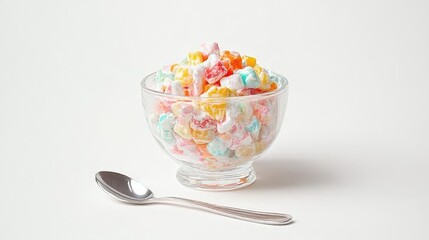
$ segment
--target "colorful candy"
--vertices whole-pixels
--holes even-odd
[[[243,85],[247,88],[258,88],[261,82],[255,71],[252,67],[247,66],[247,67],[237,71],[243,82]]]
[[[163,114],[159,115],[159,121],[157,125],[157,129],[160,137],[165,143],[170,144],[174,144],[175,142],[175,138],[172,129],[175,124],[175,117],[170,113],[165,113],[167,114]]]
[[[204,76],[207,82],[211,84],[215,83],[220,80],[223,76],[227,74],[228,70],[227,69],[222,63],[223,62],[219,61],[212,66],[210,66],[204,70]]]
[[[211,142],[214,136],[214,130],[212,129],[205,129],[191,128],[191,132],[192,136],[193,139],[196,144],[202,144]]]
[[[222,122],[218,122],[217,127],[218,132],[222,134],[227,132],[231,130],[235,123],[237,117],[240,113],[239,105],[238,107],[237,104],[234,104],[230,103],[226,111],[226,115],[224,120]]]
[[[171,87],[171,94],[179,96],[184,96],[184,90],[182,86],[182,83],[179,81],[173,81],[173,83],[172,81],[170,85]]]
[[[251,123],[249,124],[245,127],[247,131],[251,134],[253,139],[256,139],[258,136],[261,128],[261,124],[259,120],[255,117],[253,117]]]
[[[196,52],[192,52],[188,53],[187,58],[187,63],[192,66],[194,66],[203,62],[203,56],[201,52],[197,51]]]
[[[174,126],[174,132],[180,136],[182,138],[186,140],[190,140],[194,137],[193,136],[191,132],[191,128],[190,130],[189,124],[185,124],[177,123]]]
[[[225,77],[220,80],[220,85],[223,87],[225,87],[232,90],[241,90],[245,87],[242,80],[241,76],[237,74],[232,74],[231,76]]]
[[[229,75],[233,74],[233,72],[239,69],[243,68],[242,61],[242,59],[239,53],[235,52],[225,51],[223,51],[221,57],[222,62],[225,67],[226,65],[227,71],[228,69],[227,74]]]
[[[247,158],[252,157],[255,153],[256,151],[255,144],[252,143],[248,145],[242,145],[237,148],[235,152],[236,156],[239,158]]]
[[[248,56],[243,56],[242,59],[243,65],[246,66],[254,67],[256,64],[256,59],[252,57]]]
[[[223,139],[217,136],[213,138],[213,140],[209,143],[207,145],[207,150],[211,155],[216,156],[220,156],[229,155],[228,150],[229,144],[230,146],[231,141],[226,141]]]
[[[218,44],[214,42],[210,43],[206,43],[202,44],[200,50],[202,53],[205,60],[207,59],[209,55],[213,54],[214,55],[219,55],[220,50]]]
[[[181,62],[166,66],[155,75],[155,90],[177,96],[192,96],[186,100],[170,98],[162,99],[154,106],[156,110],[154,115],[150,117],[150,121],[155,127],[155,134],[163,145],[180,159],[187,159],[196,163],[215,168],[220,166],[224,167],[235,163],[230,159],[236,159],[237,163],[244,159],[249,159],[263,152],[270,144],[274,138],[277,127],[277,98],[259,98],[240,98],[240,96],[248,96],[272,91],[278,88],[280,83],[280,76],[258,65],[255,58],[232,51],[220,51],[218,43],[206,43],[197,51],[189,52]]]
[[[189,67],[180,66],[176,68],[175,77],[174,75],[174,80],[177,81],[181,82],[181,83],[183,87],[187,87],[192,84],[193,80],[192,75],[192,69]]]
[[[192,76],[193,78],[192,91],[192,95],[194,96],[198,96],[204,92],[205,81],[204,80],[205,66],[201,64],[199,64],[193,68]]]

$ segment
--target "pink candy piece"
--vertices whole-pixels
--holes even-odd
[[[191,146],[194,146],[195,144],[192,140],[188,140],[180,137],[181,136],[176,136],[176,141],[177,141],[176,143],[179,148],[179,149],[184,148]]]
[[[177,145],[174,145],[171,151],[172,151],[173,154],[179,155],[183,155],[183,151],[178,149]]]
[[[227,74],[227,68],[221,63],[223,62],[218,61],[217,63],[210,67],[206,68],[204,73],[206,81],[211,84],[213,84],[219,81],[223,76]]]
[[[236,150],[238,147],[251,144],[252,142],[252,138],[250,134],[244,129],[244,127],[238,124],[237,124],[232,128],[231,132],[232,136],[233,136],[232,141],[230,148],[232,150]]]
[[[200,51],[202,52],[203,56],[203,57],[207,58],[210,54],[214,54],[218,55],[220,54],[220,50],[218,44],[219,43],[213,42],[209,43],[203,43],[201,46]]]
[[[253,107],[253,113],[256,118],[263,124],[268,124],[270,119],[272,118],[272,110],[269,106],[261,104],[255,104]]]
[[[206,67],[212,67],[217,63],[220,61],[221,61],[220,56],[215,54],[211,54],[207,57],[209,58],[204,62],[201,64],[204,65]]]
[[[191,124],[191,128],[196,129],[214,129],[216,127],[215,122],[213,119],[209,118],[199,119],[193,118]]]
[[[200,154],[195,144],[192,140],[188,140],[181,137],[177,135],[175,135],[176,140],[176,144],[175,146],[179,153],[180,151],[181,155],[193,156],[194,157],[199,158]]]

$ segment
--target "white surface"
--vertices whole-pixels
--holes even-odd
[[[270,4],[245,1],[221,1],[177,3],[170,1],[0,1],[0,239],[185,239],[225,239],[227,235],[248,239],[428,239],[427,217],[429,213],[428,167],[429,155],[429,94],[429,22],[427,1],[277,1]],[[253,186],[239,191],[215,193],[194,191],[180,186],[175,179],[176,164],[165,155],[150,136],[142,113],[139,84],[142,77],[166,64],[179,60],[186,51],[195,49],[201,42],[217,40],[222,47],[256,56],[263,65],[285,74],[291,82],[289,103],[282,131],[270,151],[255,163],[260,178]],[[176,195],[238,207],[290,213],[295,217],[295,224],[279,227],[251,224],[191,210],[165,206],[128,206],[110,200],[94,183],[94,174],[100,170],[113,170],[125,173],[142,181],[159,196]]]

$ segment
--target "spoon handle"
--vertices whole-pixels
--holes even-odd
[[[232,218],[242,220],[258,223],[264,224],[275,225],[284,225],[290,223],[292,219],[292,216],[286,214],[266,212],[255,211],[223,206],[194,200],[176,197],[167,197],[163,198],[153,198],[146,203],[159,203],[175,205],[193,208]]]

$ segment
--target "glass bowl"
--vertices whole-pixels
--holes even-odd
[[[142,99],[145,116],[152,134],[164,151],[180,164],[176,177],[181,184],[194,189],[205,190],[230,190],[248,186],[256,180],[256,174],[252,165],[253,161],[266,151],[275,139],[281,127],[287,103],[288,91],[288,82],[286,78],[279,74],[271,72],[278,86],[275,90],[254,95],[227,97],[180,96],[172,95],[156,91],[156,73],[149,74],[141,81]]]

